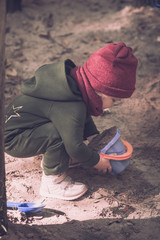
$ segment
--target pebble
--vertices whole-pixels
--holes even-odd
[[[94,199],[98,199],[102,198],[102,195],[97,192],[94,192],[92,195],[92,196]]]

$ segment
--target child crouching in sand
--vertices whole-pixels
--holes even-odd
[[[73,200],[78,198],[85,194],[87,190],[87,186],[83,183],[75,182],[66,174],[69,164],[69,159],[75,159],[82,165],[89,168],[94,167],[100,172],[106,173],[107,171],[111,171],[111,166],[109,160],[100,158],[99,154],[88,147],[84,142],[87,138],[89,142],[95,135],[99,133],[93,121],[91,116],[98,116],[103,114],[104,109],[111,107],[115,101],[125,98],[130,98],[135,89],[137,60],[133,54],[131,48],[126,46],[124,42],[116,44],[109,44],[98,50],[90,56],[83,66],[77,66],[69,59],[59,62],[45,65],[41,67],[36,71],[34,76],[23,83],[21,89],[21,95],[17,96],[13,102],[8,107],[6,113],[5,134],[4,132],[5,142],[5,151],[10,155],[19,158],[24,158],[33,156],[43,154],[43,172],[40,190],[42,196],[62,199],[67,200]]]

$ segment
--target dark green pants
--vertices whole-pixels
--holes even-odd
[[[9,149],[8,147],[6,147],[6,152],[10,155],[19,158],[24,158],[34,156],[41,154],[44,154],[43,167],[45,174],[48,175],[57,174],[62,173],[68,168],[69,156],[65,150],[64,145],[59,135],[55,130],[55,128],[51,122],[49,122],[32,129],[28,129],[24,130],[21,134],[15,135],[13,143],[10,141],[8,145],[9,145]],[[52,129],[54,129],[53,131],[52,133]],[[6,145],[7,146],[7,142]]]

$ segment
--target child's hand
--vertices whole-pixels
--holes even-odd
[[[103,173],[104,175],[107,171],[107,169],[110,173],[112,170],[112,169],[109,159],[100,158],[99,162],[93,167],[96,168],[98,171],[99,172]]]

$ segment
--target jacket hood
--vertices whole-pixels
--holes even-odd
[[[23,83],[22,82],[21,90],[24,95],[28,95],[34,97],[43,99],[47,100],[60,101],[66,101],[79,100],[80,94],[76,95],[77,92],[79,92],[78,86],[76,82],[70,76],[70,70],[75,67],[75,65],[71,60],[67,59],[68,60],[57,62],[58,63],[47,64],[42,66],[37,70],[32,78],[28,79]],[[78,99],[77,98],[78,95]]]

